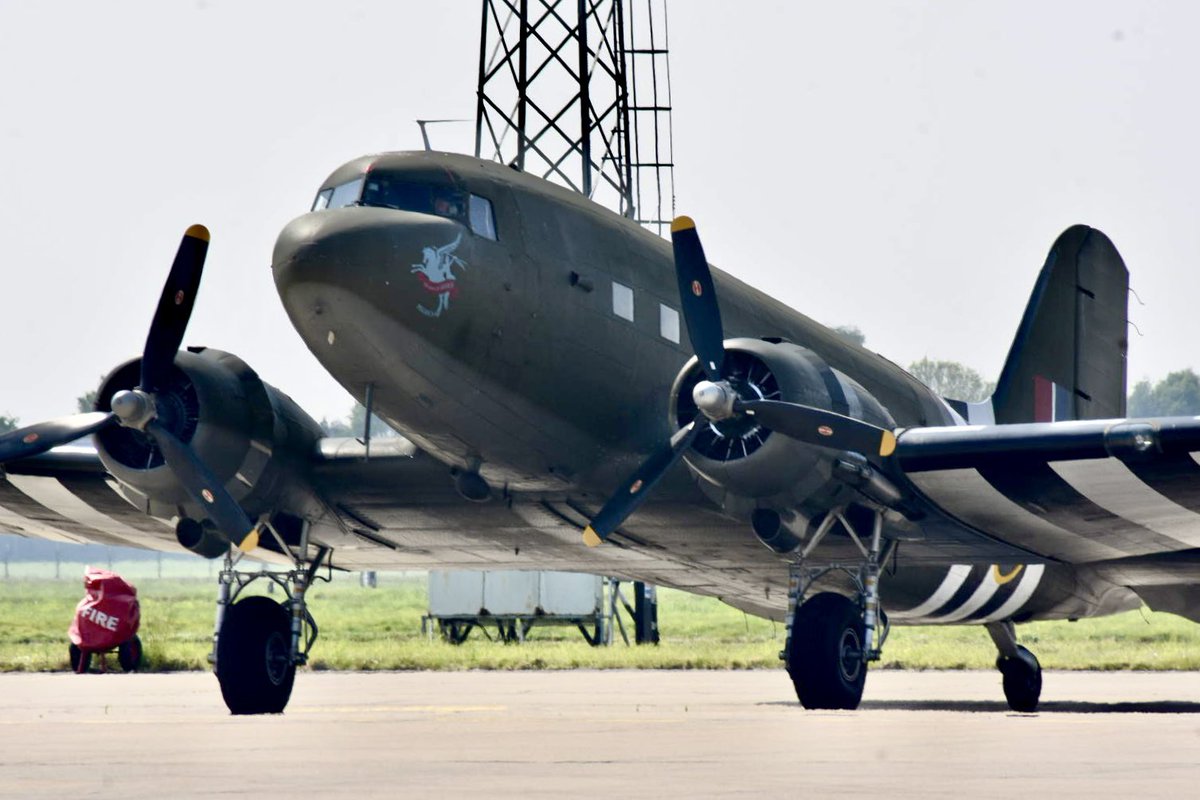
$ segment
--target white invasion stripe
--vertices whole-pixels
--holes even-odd
[[[50,540],[73,544],[83,543],[85,539],[44,523],[24,517],[0,505],[0,530],[8,530]]]
[[[985,573],[979,585],[971,596],[957,609],[942,616],[929,618],[928,622],[939,624],[957,622],[971,615],[984,606],[996,593],[1001,585],[995,581],[993,569],[989,569]]]
[[[1034,514],[999,491],[975,469],[954,469],[913,473],[908,477],[924,495],[952,516],[1000,539],[1044,556],[1071,562],[1082,562],[1121,557],[1128,554],[1065,529]]]
[[[21,475],[8,475],[10,482],[20,491],[47,508],[79,524],[125,540],[133,546],[155,550],[176,550],[175,542],[159,539],[135,529],[100,512],[72,493],[58,480],[52,477]],[[79,536],[87,539],[87,532],[80,532]]]
[[[905,611],[896,611],[888,612],[888,617],[892,619],[916,619],[923,618],[936,611],[949,601],[967,579],[971,569],[969,565],[952,565],[940,585],[930,597],[922,603],[915,607]]]
[[[1114,458],[1051,462],[1049,466],[1076,490],[1100,507],[1113,514],[1192,547],[1200,547],[1200,516],[1158,492],[1132,472],[1124,463]]]
[[[1013,593],[996,611],[977,622],[986,623],[1004,620],[1016,613],[1028,601],[1039,584],[1045,570],[1045,566],[1040,564],[1026,566],[1019,583]]]

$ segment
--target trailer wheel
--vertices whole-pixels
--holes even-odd
[[[92,654],[89,652],[83,652],[76,644],[69,644],[69,663],[73,672],[80,674],[85,673],[90,669]]]
[[[142,666],[143,658],[143,652],[142,645],[138,636],[135,634],[128,640],[120,644],[118,648],[118,661],[123,671],[128,672],[135,672]]]

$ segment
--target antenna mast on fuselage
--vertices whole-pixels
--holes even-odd
[[[666,0],[483,0],[477,99],[475,156],[493,159],[576,190],[663,235],[674,215],[673,159]]]

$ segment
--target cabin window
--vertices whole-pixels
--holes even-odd
[[[358,203],[362,192],[364,178],[359,178],[339,185],[333,188],[326,207],[330,209],[337,209]]]
[[[494,216],[491,202],[486,198],[470,193],[469,200],[469,217],[471,230],[478,235],[491,240],[497,240]]]
[[[330,187],[319,192],[312,207],[312,211],[318,211],[327,208],[334,190]]]
[[[617,316],[632,322],[634,319],[634,305],[633,290],[629,287],[614,281],[612,285],[612,291],[613,313]]]
[[[660,304],[660,335],[664,338],[676,344],[680,343],[680,321],[679,312],[671,307],[664,304]]]

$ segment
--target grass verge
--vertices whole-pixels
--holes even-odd
[[[311,657],[312,670],[368,670],[563,669],[580,668],[731,669],[778,668],[784,626],[746,615],[715,600],[660,588],[660,646],[590,648],[574,628],[535,628],[526,644],[508,646],[475,633],[464,645],[454,646],[422,635],[419,622],[427,607],[424,577],[381,574],[378,589],[362,589],[352,575],[310,589],[310,606],[322,633]],[[1074,623],[1042,622],[1019,626],[1020,638],[1049,669],[1200,670],[1200,626],[1174,616],[1146,611]],[[52,671],[68,669],[66,629],[83,592],[79,581],[13,578],[0,584],[0,671]],[[198,578],[137,578],[142,608],[142,637],[149,670],[208,669],[215,582]],[[978,626],[894,628],[885,648],[882,668],[953,669],[990,669],[996,653],[987,634]]]

